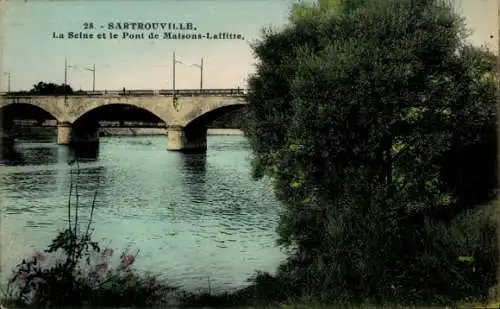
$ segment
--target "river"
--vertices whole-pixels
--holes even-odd
[[[78,183],[82,217],[87,218],[92,198],[97,189],[94,239],[119,251],[127,247],[140,250],[135,266],[138,270],[159,273],[173,284],[190,291],[205,289],[210,285],[212,291],[228,291],[248,284],[244,281],[256,270],[273,272],[286,255],[276,246],[276,229],[280,204],[275,200],[270,180],[253,181],[250,174],[249,147],[243,136],[208,136],[208,153],[190,155],[167,151],[165,136],[137,137],[101,137],[98,154],[77,154],[80,158]],[[1,230],[1,279],[4,283],[13,266],[36,249],[45,249],[60,229],[67,227],[67,205],[72,170],[67,161],[76,156],[67,147],[56,145],[54,140],[37,141],[24,140],[17,143],[16,147],[21,156],[17,164],[0,166]]]

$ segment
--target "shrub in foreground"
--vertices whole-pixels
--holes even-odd
[[[96,250],[86,257],[84,261],[78,261],[77,265],[70,265],[63,253],[47,251],[48,252],[37,252],[17,265],[9,281],[7,300],[21,306],[30,305],[72,306],[86,304],[105,306],[141,306],[150,305],[166,301],[165,297],[174,289],[152,275],[138,273],[132,266],[137,255],[123,252],[120,261],[117,266],[111,268],[112,249],[107,248],[102,251]]]
[[[445,0],[321,0],[309,7],[303,3],[296,5],[289,24],[281,29],[265,31],[262,40],[253,47],[258,61],[256,73],[249,79],[248,112],[245,131],[252,149],[255,176],[270,176],[274,181],[274,191],[284,205],[278,231],[280,244],[287,248],[297,248],[297,252],[280,270],[285,282],[290,282],[299,294],[327,301],[349,301],[442,303],[466,296],[482,297],[496,283],[486,274],[498,265],[493,224],[471,224],[471,210],[482,209],[493,197],[491,189],[496,188],[495,159],[495,89],[494,55],[485,50],[467,45],[466,30],[463,21]],[[482,235],[484,247],[471,247],[470,235],[463,234],[463,226],[474,233]],[[474,267],[460,260],[461,256],[475,256]],[[457,226],[460,215],[463,224]]]

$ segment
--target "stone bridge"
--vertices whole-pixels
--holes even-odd
[[[239,91],[228,90],[220,91],[204,90],[202,94],[194,92],[190,93],[184,90],[180,95],[173,96],[158,94],[138,94],[131,91],[126,93],[108,92],[97,95],[86,94],[82,95],[55,96],[17,95],[4,95],[0,97],[0,112],[14,108],[19,111],[29,108],[35,107],[57,121],[58,144],[68,144],[90,142],[98,142],[99,134],[95,123],[87,121],[87,115],[98,114],[99,110],[106,106],[115,106],[119,108],[126,106],[133,106],[149,112],[167,124],[168,139],[167,146],[168,150],[187,151],[206,151],[206,124],[226,113],[239,108],[246,104],[244,94]]]

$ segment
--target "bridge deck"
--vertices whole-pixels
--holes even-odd
[[[128,90],[109,90],[87,91],[76,91],[66,94],[68,96],[171,96],[174,94],[174,90],[170,89],[156,90]],[[246,96],[247,92],[246,89],[238,88],[233,89],[183,89],[175,90],[175,95],[178,96]],[[65,95],[64,93],[52,94],[43,94],[26,91],[21,91],[19,92],[0,92],[0,95],[9,97],[36,96],[61,96]]]

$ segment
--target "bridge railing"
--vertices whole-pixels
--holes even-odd
[[[166,128],[166,124],[163,122],[156,122],[134,121],[100,121],[99,123],[99,127],[102,128],[118,128],[122,127],[139,128]]]
[[[166,128],[166,122],[138,121],[127,121],[129,120],[115,121],[104,120],[99,122],[99,127],[104,128],[121,128],[125,127],[138,128]],[[48,127],[57,127],[57,120],[47,119],[48,120],[30,119],[13,119],[12,121],[15,126],[20,127],[31,127],[35,126]]]
[[[153,96],[157,95],[166,96],[173,96],[174,92],[172,89],[152,90],[128,90],[110,90],[88,91],[76,91],[66,96]],[[247,94],[247,90],[242,88],[236,88],[232,89],[181,89],[175,90],[175,95],[180,97],[185,96],[244,96]],[[0,95],[10,97],[39,96],[51,96],[50,94],[42,94],[27,92],[0,92]],[[64,96],[64,94],[54,94],[53,96]]]

